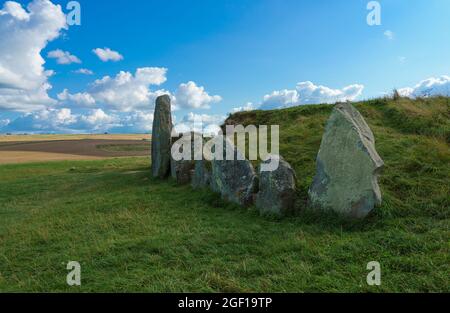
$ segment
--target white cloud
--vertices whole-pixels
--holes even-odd
[[[206,92],[202,86],[197,86],[195,82],[189,81],[188,83],[184,83],[180,84],[175,94],[176,102],[177,106],[184,108],[209,109],[211,104],[216,103],[221,101],[223,99],[217,95],[211,96]]]
[[[49,97],[47,92],[52,86],[46,83],[40,87],[34,90],[11,89],[7,88],[0,88],[0,109],[8,110],[10,111],[27,112],[44,109],[57,103],[57,101]]]
[[[233,108],[231,111],[231,113],[234,113],[246,111],[250,111],[255,109],[253,105],[254,104],[250,102],[246,102],[248,103],[241,107]]]
[[[65,16],[60,5],[55,5],[48,0],[35,0],[29,3],[26,10],[18,3],[9,1],[4,3],[3,7],[0,12],[0,109],[20,111],[27,111],[38,110],[55,103],[46,93],[51,87],[48,82],[48,77],[53,73],[44,69],[45,62],[40,53],[46,46],[48,42],[57,38],[62,30],[67,28]]]
[[[93,82],[85,92],[72,94],[66,89],[58,95],[58,99],[66,103],[71,103],[75,105],[90,106],[97,104],[105,105],[110,109],[116,110],[121,112],[140,111],[152,111],[157,97],[166,94],[170,96],[172,101],[172,110],[176,112],[180,107],[185,108],[205,109],[210,108],[210,104],[220,101],[222,98],[219,96],[211,96],[200,86],[191,81],[185,84],[180,84],[174,95],[164,89],[150,90],[150,86],[158,86],[162,84],[167,80],[166,76],[167,72],[167,68],[151,67],[145,67],[136,69],[134,74],[125,71],[121,71],[114,77],[106,76]]]
[[[92,75],[94,74],[94,72],[88,69],[84,68],[80,68],[80,69],[73,71],[73,72],[77,74]]]
[[[93,109],[80,114],[75,114],[68,108],[60,109],[47,109],[25,114],[12,121],[4,120],[0,120],[0,131],[4,132],[21,133],[25,132],[32,133],[98,133],[108,131],[119,133],[139,133],[148,132],[152,129],[153,114],[139,111],[123,115],[106,112],[101,109]]]
[[[0,127],[3,127],[8,125],[11,121],[8,119],[1,119],[0,122]]]
[[[300,103],[305,104],[333,103],[341,101],[353,101],[363,93],[364,86],[359,84],[355,84],[347,86],[342,89],[333,89],[323,86],[317,86],[312,83],[308,81],[297,84],[296,88],[299,93],[300,97]]]
[[[399,62],[402,64],[406,63],[407,59],[407,58],[403,56],[399,56],[401,57],[398,57]]]
[[[80,121],[85,123],[91,126],[90,129],[97,130],[102,129],[106,129],[116,125],[118,125],[119,121],[118,117],[114,115],[110,115],[106,113],[101,109],[93,109],[89,115],[84,115],[80,116]]]
[[[105,62],[110,61],[116,62],[122,60],[123,60],[123,56],[118,52],[105,47],[104,49],[100,48],[92,49],[93,53],[97,55],[101,61]]]
[[[65,65],[67,65],[73,63],[81,63],[81,61],[79,58],[67,51],[63,51],[59,49],[51,51],[50,51],[47,56],[49,58],[54,58],[58,64]]]
[[[204,124],[220,124],[225,120],[225,116],[221,115],[198,114],[191,112],[189,114],[184,116],[182,120],[184,122],[192,123],[196,122],[200,122]]]
[[[260,108],[263,109],[278,108],[294,106],[300,104],[299,99],[299,95],[297,90],[291,90],[283,89],[285,90],[275,91],[268,95],[264,95],[263,102]]]
[[[20,132],[67,132],[67,129],[77,121],[77,117],[73,115],[70,109],[64,108],[62,109],[46,109],[32,113],[28,113],[21,116],[12,121],[2,129],[3,131]]]
[[[61,101],[70,102],[81,105],[92,105],[96,103],[104,104],[112,109],[123,112],[127,112],[137,110],[145,111],[153,109],[156,98],[161,95],[170,93],[164,90],[150,91],[150,85],[159,85],[165,82],[167,70],[166,68],[150,67],[146,67],[137,69],[134,75],[129,72],[121,71],[114,77],[106,76],[93,82],[85,93],[71,94],[65,90],[57,96]]]
[[[70,94],[67,89],[64,89],[63,92],[58,94],[57,96],[58,100],[59,100],[66,103],[74,103],[78,105],[79,106],[91,106],[95,105],[96,102],[94,98],[88,93],[80,93]]]
[[[73,115],[72,114],[70,109],[66,108],[62,108],[62,109],[53,111],[55,112],[55,116],[57,123],[65,125],[68,125],[76,122],[76,117]]]
[[[409,87],[403,88],[398,90],[401,96],[414,98],[419,97],[442,96],[450,96],[450,76],[445,75],[436,78],[432,77],[422,81],[413,87]]]
[[[180,123],[176,123],[175,128],[175,132],[181,133],[193,131],[201,133],[216,134],[220,130],[220,126],[224,121],[226,117],[221,115],[196,114],[191,112],[184,116]]]
[[[312,104],[331,103],[347,101],[353,101],[362,94],[364,87],[363,85],[357,84],[350,85],[341,89],[332,89],[325,86],[315,85],[309,81],[301,82],[297,84],[296,89],[290,90],[285,89],[279,91],[275,91],[268,95],[264,96],[260,109],[276,109],[283,108],[305,104]]]
[[[111,129],[113,132],[126,133],[134,133],[149,132],[152,130],[153,118],[153,113],[147,113],[139,111],[136,111],[131,114],[127,115],[121,119],[121,125]]]
[[[6,1],[2,10],[0,10],[0,15],[10,15],[16,19],[22,21],[29,21],[30,17],[28,12],[25,11],[19,3],[11,1]]]
[[[384,33],[384,36],[389,40],[394,40],[395,38],[395,33],[390,30],[386,30]]]
[[[149,88],[150,85],[159,85],[166,82],[167,68],[147,67],[137,69],[134,75],[129,72],[122,71],[113,78],[106,76],[101,79],[95,81],[90,88],[89,92],[96,101],[106,104],[119,111],[129,111],[138,109],[145,110],[149,110],[153,108],[155,99],[160,95],[169,93],[163,90],[151,91]]]

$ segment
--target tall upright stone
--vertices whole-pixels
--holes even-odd
[[[166,178],[170,172],[170,162],[171,142],[172,122],[170,97],[167,95],[157,97],[156,102],[152,132],[152,147],[151,151],[152,163],[152,173],[153,177]]]
[[[254,195],[257,191],[258,187],[258,180],[252,163],[244,158],[240,151],[225,137],[220,139],[223,143],[214,147],[222,153],[223,159],[214,158],[211,163],[211,189],[216,192],[220,193],[223,199],[245,207],[253,204],[254,199]],[[227,149],[231,158],[227,160]]]
[[[309,191],[309,204],[314,208],[336,211],[350,217],[363,218],[377,206],[381,204],[381,194],[378,182],[378,177],[384,165],[382,160],[375,149],[375,140],[372,132],[362,116],[350,103],[341,103],[336,105],[326,126],[321,145],[317,158],[317,169],[315,177]]]

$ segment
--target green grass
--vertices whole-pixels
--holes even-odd
[[[296,292],[318,291],[347,292],[435,292],[450,291],[449,250],[449,184],[450,180],[449,125],[449,106],[446,98],[414,101],[381,99],[356,104],[374,131],[378,151],[386,163],[386,169],[380,181],[384,199],[383,205],[364,221],[348,221],[331,214],[318,214],[305,209],[306,193],[315,171],[314,163],[324,126],[332,106],[306,106],[277,111],[257,111],[237,114],[231,118],[241,123],[281,124],[281,153],[295,168],[298,177],[298,216],[281,219],[261,217],[254,208],[246,210],[223,202],[209,191],[194,191],[188,186],[177,186],[171,181],[151,180],[149,158],[131,158],[94,161],[58,162],[0,166],[0,291],[73,291],[212,292],[216,291],[235,292],[247,291]],[[82,287],[66,286],[66,263],[71,260],[80,261],[82,268]],[[382,272],[382,285],[370,287],[366,283],[368,261],[380,261]]]

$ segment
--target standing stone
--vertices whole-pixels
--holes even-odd
[[[152,161],[152,177],[165,178],[169,175],[170,165],[170,157],[171,139],[172,123],[170,97],[168,95],[164,95],[157,98],[156,101],[152,132],[152,149],[151,153]]]
[[[257,190],[257,177],[254,168],[250,161],[246,160],[233,144],[224,137],[222,140],[223,144],[220,150],[223,154],[223,160],[214,159],[211,163],[212,167],[211,178],[211,188],[212,190],[221,194],[223,199],[245,207],[251,205],[253,202],[254,194]],[[229,154],[234,156],[233,160],[227,160],[226,155],[227,148],[231,153]]]
[[[378,176],[384,165],[382,160],[375,149],[375,140],[372,132],[360,113],[350,103],[342,103],[336,105],[326,127],[317,159],[317,172],[309,192],[309,202],[312,207],[326,210],[330,209],[350,217],[363,218],[377,205],[381,205],[381,194],[378,182]]]
[[[259,173],[259,191],[256,197],[256,206],[262,214],[272,214],[282,216],[288,215],[294,211],[294,208],[296,196],[296,189],[295,184],[296,178],[295,173],[289,163],[284,160],[280,155],[270,155],[263,163],[268,164],[275,159],[278,159],[278,168],[273,171],[261,171],[261,166]]]

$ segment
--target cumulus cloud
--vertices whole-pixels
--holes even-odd
[[[226,117],[221,115],[196,114],[192,112],[184,116],[180,122],[175,124],[175,131],[179,133],[183,133],[193,131],[201,133],[210,134],[216,134],[220,131],[220,126],[224,121]]]
[[[111,61],[116,62],[124,59],[123,58],[123,57],[119,52],[111,50],[111,49],[106,47],[104,48],[97,48],[92,50],[95,55],[102,61],[104,62]]]
[[[28,113],[21,116],[12,121],[2,129],[2,131],[19,132],[34,132],[38,133],[49,132],[67,132],[71,125],[75,124],[77,120],[77,117],[73,115],[70,109],[64,108],[62,109],[47,109],[31,113]]]
[[[58,102],[50,97],[47,92],[52,86],[47,83],[34,90],[11,89],[9,88],[0,88],[0,109],[12,111],[24,112],[28,112],[36,110],[41,110],[54,105]]]
[[[0,132],[23,133],[23,132],[32,133],[100,133],[104,132],[127,133],[141,133],[148,132],[152,129],[153,114],[139,111],[124,115],[107,112],[101,109],[92,109],[75,115],[69,108],[62,108],[60,109],[47,109],[30,113],[26,113],[12,121],[6,120],[0,120]]]
[[[89,92],[96,101],[106,104],[119,111],[129,111],[137,109],[151,109],[157,96],[168,93],[163,90],[151,91],[148,86],[155,85],[159,85],[165,82],[167,70],[166,68],[148,67],[137,69],[134,75],[129,72],[122,71],[114,77],[106,76],[101,79],[95,81],[90,88]]]
[[[436,78],[432,77],[422,81],[413,87],[406,87],[398,90],[400,95],[406,97],[414,98],[419,97],[444,96],[450,96],[450,76],[445,75]]]
[[[331,103],[347,101],[353,101],[363,93],[364,86],[359,84],[355,84],[347,86],[341,89],[334,89],[324,86],[316,85],[309,81],[297,83],[296,89],[289,90],[287,89],[272,92],[272,93],[264,96],[260,109],[276,109],[290,107],[305,104],[312,104]]]
[[[80,69],[73,71],[74,73],[78,74],[89,75],[93,75],[94,73],[94,72],[88,69],[84,68],[80,68]]]
[[[119,125],[114,127],[110,129],[111,132],[120,133],[140,133],[144,132],[147,133],[152,130],[153,118],[153,113],[148,113],[140,111],[136,111],[131,114],[127,114],[126,116],[122,118]]]
[[[364,86],[359,84],[355,84],[347,86],[342,89],[333,89],[323,86],[317,86],[312,83],[308,81],[297,84],[297,90],[300,96],[300,100],[302,104],[332,103],[340,101],[352,101],[361,95],[364,88]]]
[[[211,104],[216,103],[221,101],[223,99],[217,95],[211,96],[206,92],[202,86],[197,86],[195,82],[189,81],[188,83],[184,83],[180,84],[175,94],[176,102],[177,106],[184,108],[209,109]]]
[[[155,98],[161,95],[170,93],[164,90],[158,90],[154,91],[150,90],[150,86],[154,85],[158,86],[166,81],[166,77],[167,69],[156,67],[137,68],[134,74],[124,71],[119,72],[115,77],[106,76],[93,82],[85,93],[71,94],[65,89],[58,97],[61,101],[72,102],[75,104],[87,105],[92,105],[96,103],[100,103],[105,105],[112,109],[125,112],[136,110],[149,110],[153,109]]]
[[[82,128],[86,129],[90,129],[92,131],[101,131],[109,129],[112,127],[120,125],[120,120],[118,116],[105,113],[102,109],[93,109],[90,114],[86,115],[81,115],[79,118],[79,123],[84,124]]]
[[[56,60],[57,63],[62,65],[66,65],[74,63],[81,63],[81,61],[79,58],[67,51],[63,51],[59,49],[51,51],[50,51],[47,56],[49,58],[57,59]]]
[[[10,1],[5,2],[0,12],[0,109],[20,111],[27,111],[38,110],[55,103],[46,92],[51,88],[47,78],[53,73],[44,68],[45,62],[40,53],[46,46],[48,42],[57,38],[62,30],[67,28],[65,16],[60,5],[55,5],[48,0],[32,0],[25,10],[19,3]]]
[[[234,108],[231,111],[231,113],[235,113],[239,112],[250,111],[255,109],[252,102],[246,102],[248,103],[243,106]]]
[[[58,100],[59,100],[66,103],[74,103],[78,105],[79,106],[92,106],[96,104],[95,99],[88,93],[80,93],[70,94],[67,89],[64,89],[63,92],[59,93],[57,96]]]
[[[125,71],[121,71],[115,77],[106,76],[93,82],[89,87],[87,91],[79,94],[71,94],[66,89],[58,95],[59,100],[69,103],[84,105],[92,105],[95,103],[106,105],[108,108],[123,112],[128,112],[136,110],[143,111],[153,110],[156,97],[166,94],[170,96],[172,101],[172,108],[174,111],[180,108],[208,109],[211,104],[222,100],[221,96],[210,96],[202,86],[198,86],[195,82],[190,81],[187,83],[180,84],[175,93],[173,94],[168,91],[163,89],[151,90],[150,86],[158,86],[164,83],[166,80],[167,69],[158,67],[145,67],[136,69],[135,74]]]
[[[289,90],[286,89],[278,91],[274,91],[270,94],[264,96],[262,104],[260,108],[263,109],[280,108],[298,105],[300,104],[299,99],[299,94],[297,90]]]

